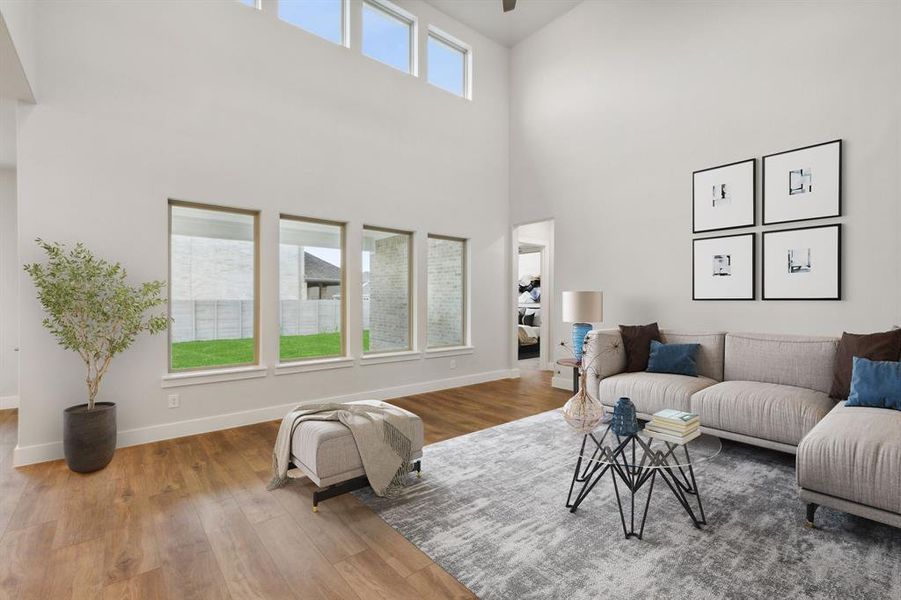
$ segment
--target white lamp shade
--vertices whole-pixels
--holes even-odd
[[[564,291],[562,294],[562,321],[570,323],[597,323],[603,321],[603,293],[600,291]]]

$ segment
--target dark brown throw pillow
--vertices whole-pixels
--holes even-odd
[[[626,357],[626,372],[638,372],[647,370],[650,351],[651,340],[661,341],[657,322],[646,325],[634,326],[619,325]]]
[[[892,331],[870,334],[857,334],[843,333],[836,355],[833,380],[830,395],[833,399],[846,400],[849,395],[852,370],[852,360],[855,356],[877,361],[898,361],[901,356],[901,328]]]

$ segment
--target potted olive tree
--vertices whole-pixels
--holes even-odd
[[[37,297],[46,314],[43,324],[64,348],[78,352],[86,368],[87,402],[65,408],[63,436],[65,458],[70,469],[77,472],[90,472],[104,468],[112,459],[116,446],[116,405],[111,402],[97,402],[99,387],[113,357],[127,349],[141,332],[157,333],[167,329],[169,318],[164,314],[146,314],[167,302],[162,294],[165,282],[153,281],[134,286],[128,284],[126,270],[118,263],[112,264],[96,256],[80,243],[71,248],[37,239],[37,243],[47,254],[47,263],[35,263],[24,266],[37,288]]]

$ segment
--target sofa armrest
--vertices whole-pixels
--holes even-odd
[[[599,384],[602,379],[624,372],[626,367],[626,357],[621,335],[619,329],[609,329],[605,330],[592,330],[585,338],[585,353],[583,357],[583,366],[588,369],[587,376],[588,392],[597,397]]]

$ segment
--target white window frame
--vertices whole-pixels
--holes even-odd
[[[408,72],[395,69],[401,72],[405,72],[415,77],[419,77],[418,26],[418,18],[413,14],[388,0],[363,0],[362,4],[383,12],[395,18],[405,22],[409,25],[410,35],[409,43],[410,53],[410,71]],[[362,51],[363,41],[365,38],[365,30],[361,12],[360,33],[360,43],[361,53],[362,55],[382,63],[379,59],[369,56]]]
[[[167,206],[167,246],[168,262],[167,271],[168,281],[172,282],[172,209],[176,207],[191,208],[210,211],[243,215],[253,217],[253,246],[254,250],[253,269],[253,293],[254,297],[253,324],[254,336],[253,341],[254,353],[253,360],[249,362],[173,369],[172,364],[172,285],[167,285],[167,316],[171,319],[167,332],[167,366],[165,379],[177,380],[221,372],[230,373],[256,372],[265,369],[261,362],[261,339],[262,335],[260,306],[261,302],[261,269],[260,230],[261,212],[257,210],[174,199],[169,198]]]
[[[252,8],[257,10],[261,10],[262,8],[261,6],[262,0],[254,0],[253,5],[251,6],[247,5],[246,3],[241,0],[235,0],[239,3],[245,6],[248,6],[248,8]]]
[[[381,357],[387,360],[383,362],[392,362],[395,357],[399,360],[403,360],[409,357],[417,357],[421,354],[417,351],[417,334],[415,324],[416,309],[415,305],[416,297],[416,283],[414,257],[415,232],[411,231],[386,227],[363,225],[362,230],[363,238],[366,231],[373,231],[383,233],[390,233],[408,236],[408,270],[407,274],[408,288],[408,344],[406,348],[383,350],[363,350],[362,345],[362,326],[360,330],[361,336],[360,350],[364,361],[374,364],[377,360],[372,357]],[[362,318],[362,293],[360,307]],[[371,325],[370,327],[370,345],[371,343]],[[371,303],[370,305],[370,319],[371,317]],[[362,278],[362,269],[360,273]]]
[[[290,358],[282,360],[280,348],[278,354],[277,368],[290,367],[295,367],[303,365],[322,365],[327,368],[342,366],[351,358],[348,350],[347,313],[347,281],[346,272],[347,222],[297,216],[289,213],[279,213],[279,252],[281,243],[281,224],[283,220],[305,223],[310,223],[338,227],[340,231],[341,259],[341,302],[340,313],[341,317],[340,332],[341,349],[338,355],[321,355],[310,357]],[[278,277],[280,288],[281,276],[280,265]],[[279,289],[279,304],[281,301],[281,289]],[[280,343],[281,333],[278,338]]]
[[[341,40],[336,44],[349,49],[351,45],[350,10],[350,0],[341,0]],[[297,28],[317,38],[333,43],[332,41],[317,34],[307,29],[300,25],[284,20],[279,17],[279,11],[280,5],[283,0],[278,0],[273,9],[273,13],[278,20],[282,22]],[[263,0],[257,0],[258,5]]]
[[[472,47],[453,36],[431,25],[427,27],[426,49],[428,46],[428,38],[434,38],[441,43],[446,45],[463,53],[464,63],[463,67],[464,71],[463,76],[463,94],[461,97],[472,101]],[[437,87],[443,91],[448,91],[433,84],[429,82],[433,87]],[[425,63],[428,65],[428,56]],[[428,75],[426,79],[428,83]]]

